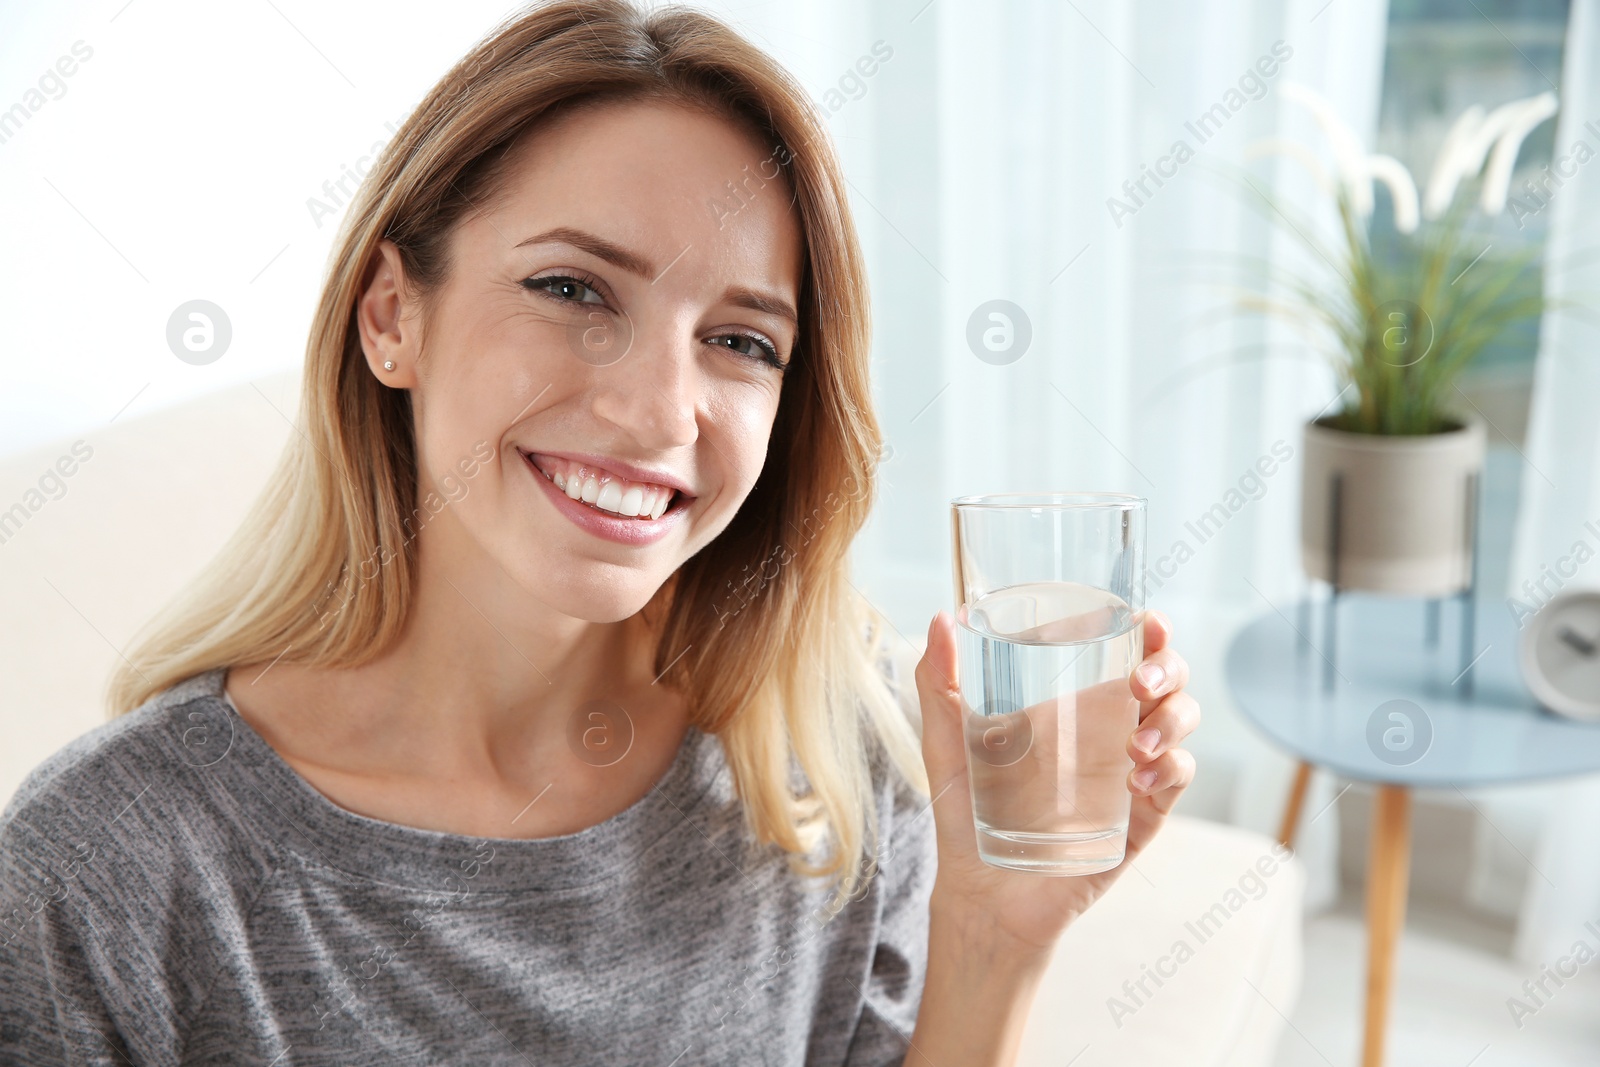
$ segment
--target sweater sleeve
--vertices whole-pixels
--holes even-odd
[[[56,848],[18,819],[9,819],[0,828],[0,1062],[50,1067],[120,1065],[134,1062],[96,986],[86,946],[93,935],[74,884],[86,865],[93,862],[95,845],[85,843],[76,847]]]

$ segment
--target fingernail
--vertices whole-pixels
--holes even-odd
[[[1150,767],[1136,772],[1133,776],[1133,783],[1135,787],[1141,790],[1147,790],[1154,781],[1156,777],[1156,771]]]
[[[1160,731],[1156,728],[1147,728],[1138,732],[1133,736],[1136,747],[1146,752],[1153,752],[1160,739]]]
[[[1165,672],[1158,664],[1147,662],[1140,665],[1135,672],[1142,684],[1149,690],[1153,692],[1161,685],[1165,678]]]

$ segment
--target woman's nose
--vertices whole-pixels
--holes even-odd
[[[614,363],[597,369],[593,406],[594,415],[624,430],[646,450],[661,451],[691,444],[698,438],[697,413],[699,379],[694,340],[651,338],[640,331],[625,356]]]

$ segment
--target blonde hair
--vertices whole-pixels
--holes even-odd
[[[358,191],[340,228],[307,345],[298,429],[246,520],[213,561],[145,630],[109,683],[111,715],[125,714],[171,685],[208,670],[278,657],[322,668],[353,667],[377,657],[397,639],[410,606],[416,564],[413,523],[430,512],[419,499],[409,397],[378,382],[365,363],[354,318],[359,288],[382,238],[394,240],[425,308],[448,274],[448,241],[456,223],[503,191],[506,162],[518,137],[562,107],[615,100],[662,100],[710,109],[753,130],[772,147],[801,223],[806,251],[798,344],[785,376],[763,474],[727,528],[664,583],[645,610],[660,621],[654,668],[685,697],[693,725],[720,738],[753,840],[782,847],[798,874],[833,877],[841,899],[870,879],[879,842],[871,770],[882,753],[924,797],[929,792],[916,735],[882,675],[884,622],[848,582],[847,550],[869,513],[882,441],[869,389],[869,300],[842,171],[808,95],[780,66],[714,17],[676,6],[643,13],[625,0],[561,0],[532,6],[502,22],[434,87],[390,142]],[[823,862],[802,861],[830,833],[834,843]],[[810,792],[796,794],[792,762],[797,761]]]

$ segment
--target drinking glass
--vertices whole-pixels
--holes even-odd
[[[964,710],[967,760],[980,857],[990,865],[1054,875],[1086,875],[1113,868],[1123,862],[1131,801],[1126,779],[1134,764],[1125,747],[1138,722],[1138,706],[1128,682],[1143,653],[1145,499],[1122,493],[1050,492],[969,496],[952,500],[953,552],[959,647],[958,682]]]

